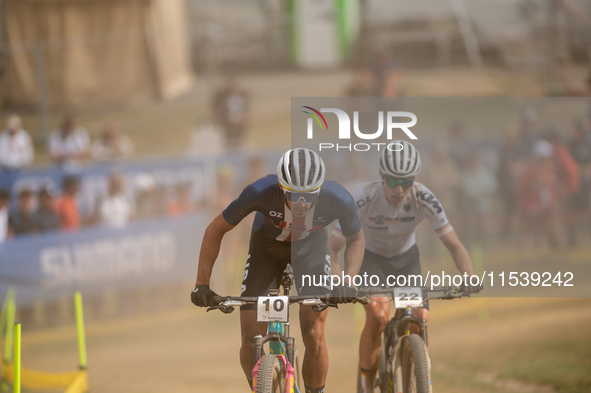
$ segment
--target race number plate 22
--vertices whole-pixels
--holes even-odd
[[[423,299],[421,289],[417,287],[401,287],[399,288],[394,288],[394,302],[396,308],[419,307],[422,303]]]
[[[259,297],[257,304],[257,322],[288,322],[288,317],[289,301],[287,296],[271,296],[269,297]]]

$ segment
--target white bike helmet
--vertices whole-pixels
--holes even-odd
[[[380,168],[383,174],[398,178],[410,178],[415,176],[421,171],[421,162],[419,153],[415,147],[409,142],[402,140],[398,140],[392,142],[383,149],[379,161]]]
[[[318,192],[324,181],[325,175],[325,166],[323,161],[319,155],[315,152],[306,148],[296,148],[290,150],[283,154],[278,163],[277,168],[277,174],[280,185],[289,192],[304,193]]]

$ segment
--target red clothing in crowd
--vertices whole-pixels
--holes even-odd
[[[542,164],[532,163],[527,167],[520,180],[518,187],[518,196],[519,210],[522,215],[529,217],[535,217],[546,216],[554,212],[557,206],[557,200],[559,189],[559,181],[557,173],[552,162]]]
[[[580,170],[578,165],[572,156],[568,148],[563,143],[553,143],[555,164],[558,169],[559,181],[560,185],[564,187],[560,191],[562,196],[573,195],[577,193],[580,187]]]
[[[64,231],[74,231],[80,228],[80,217],[76,200],[72,197],[68,195],[64,194],[57,204],[57,211],[60,221],[60,228]]]
[[[194,203],[188,202],[175,201],[168,204],[167,209],[168,214],[172,216],[179,216],[192,213],[196,211],[196,207]]]

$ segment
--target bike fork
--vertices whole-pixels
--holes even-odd
[[[263,336],[259,335],[258,335],[254,337],[254,363],[255,365],[262,356],[262,352],[264,341],[264,340]]]

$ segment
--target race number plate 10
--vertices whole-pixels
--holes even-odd
[[[289,300],[287,296],[271,296],[269,297],[259,297],[257,304],[257,322],[288,322],[288,318]]]
[[[394,302],[396,308],[419,307],[422,303],[423,299],[421,289],[417,287],[400,287],[398,288],[394,288]]]

